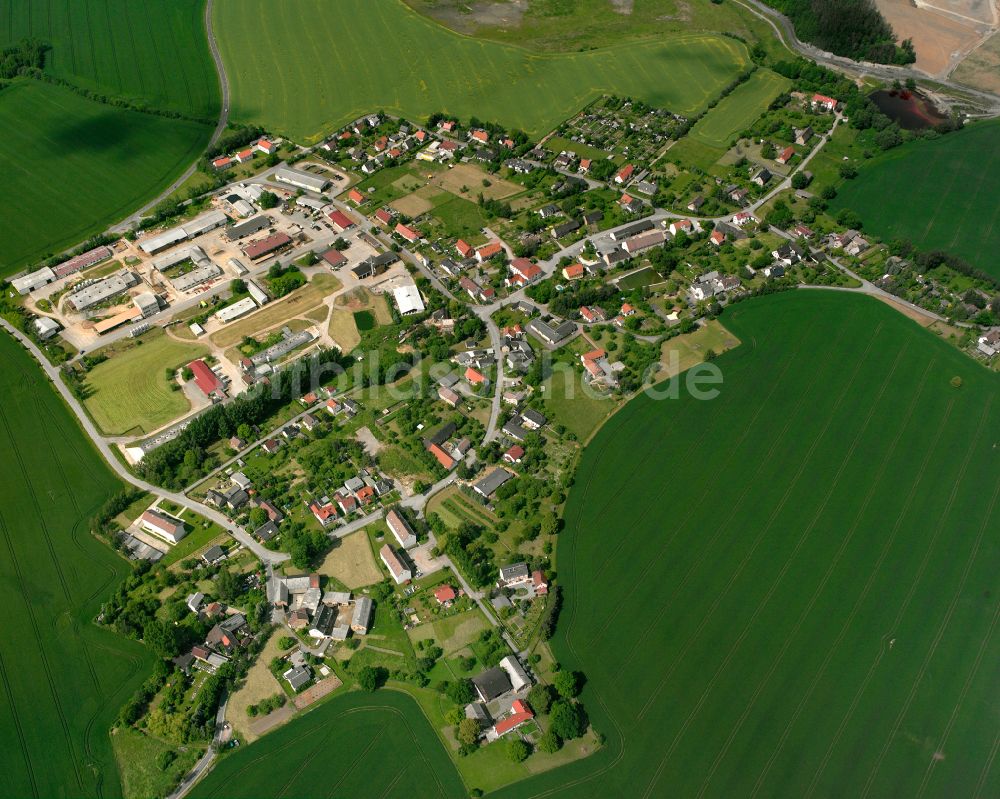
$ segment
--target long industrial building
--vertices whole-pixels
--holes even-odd
[[[329,180],[321,176],[283,165],[275,170],[273,177],[276,181],[309,191],[319,193],[325,190],[329,184]]]
[[[189,291],[205,283],[222,274],[223,270],[216,264],[209,262],[171,280],[171,283],[178,292],[184,292]]]
[[[77,311],[83,311],[121,294],[140,282],[137,274],[126,269],[122,269],[105,278],[91,282],[73,293],[67,299],[67,303]]]
[[[229,220],[225,213],[219,210],[213,210],[187,222],[180,226],[170,229],[139,243],[139,248],[149,255],[153,255],[181,242],[195,238],[200,235],[227,224]]]

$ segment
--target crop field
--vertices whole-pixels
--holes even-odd
[[[164,334],[160,334],[110,358],[92,369],[87,376],[87,382],[92,392],[84,404],[98,426],[105,434],[118,435],[133,432],[149,433],[185,413],[191,407],[182,390],[172,391],[164,370],[181,366],[207,353],[207,347],[177,341]]]
[[[1000,406],[997,377],[881,303],[863,297],[813,292],[778,295],[733,306],[723,320],[744,345],[715,360],[725,379],[715,400],[637,398],[610,421],[585,451],[567,506],[566,527],[575,533],[560,541],[559,564],[568,602],[553,644],[558,662],[583,670],[589,680],[583,698],[608,746],[592,758],[498,794],[502,796],[853,796],[994,796],[1000,794],[994,689],[1000,676],[1000,597],[996,596]]]
[[[213,8],[220,48],[233,84],[233,113],[239,121],[263,125],[301,142],[312,142],[363,113],[379,108],[419,121],[434,111],[497,121],[535,135],[545,132],[603,92],[634,96],[677,113],[690,114],[702,109],[749,62],[746,48],[736,40],[708,34],[668,34],[653,40],[567,54],[537,54],[516,46],[459,36],[408,9],[400,0],[343,0],[337,3],[310,0],[278,6],[265,0],[222,0]],[[317,59],[326,67],[316,70]]]
[[[214,121],[218,113],[219,97],[218,79],[210,57],[204,25],[204,0],[84,0],[73,3],[62,0],[7,0],[0,7],[0,47],[27,38],[38,38],[52,45],[46,57],[46,72],[107,95],[121,96],[150,107],[174,110],[196,118]]]
[[[32,80],[18,80],[0,92],[0,136],[6,145],[0,152],[0,193],[9,199],[0,218],[0,276],[12,273],[19,267],[77,243],[123,217],[158,190],[166,187],[197,155],[210,136],[209,125],[141,113],[92,102],[69,89]]]
[[[6,334],[0,336],[0,359],[5,367],[0,377],[4,400],[0,408],[0,461],[4,464],[0,481],[0,595],[6,615],[0,640],[0,735],[5,743],[0,758],[4,796],[24,797],[85,796],[120,797],[121,787],[107,731],[120,706],[148,673],[152,660],[143,647],[91,624],[101,604],[128,570],[122,559],[90,536],[86,522],[118,485],[29,356]]]
[[[996,145],[1000,122],[976,122],[968,128],[933,141],[918,141],[898,147],[861,166],[857,179],[842,182],[838,196],[831,204],[835,209],[848,208],[857,212],[865,222],[866,229],[884,238],[906,238],[923,249],[940,249],[957,254],[978,268],[1000,278],[1000,261],[994,256],[1000,246],[1000,205],[996,201],[996,188],[1000,183],[1000,152]],[[905,202],[895,201],[905,196]]]
[[[689,135],[698,141],[711,147],[727,148],[735,137],[753,123],[768,107],[772,100],[792,85],[789,80],[767,69],[758,69],[753,74],[694,125]]]
[[[418,705],[409,697],[396,691],[381,691],[374,695],[356,692],[334,698],[282,728],[220,760],[210,774],[192,790],[190,797],[237,799],[242,797],[323,795],[423,799],[463,797],[467,795],[452,763]]]

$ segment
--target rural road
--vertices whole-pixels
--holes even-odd
[[[759,0],[734,0],[740,5],[770,24],[780,40],[786,47],[811,60],[847,75],[861,78],[869,76],[888,81],[912,79],[926,81],[931,80],[935,83],[976,98],[988,105],[992,113],[1000,113],[1000,96],[955,82],[950,79],[934,76],[915,68],[855,61],[846,57],[838,56],[798,39],[793,24],[789,18]]]
[[[221,742],[221,737],[225,720],[225,715],[229,697],[225,696],[219,706],[216,715],[216,729],[212,742],[204,754],[172,793],[168,795],[167,799],[182,799],[213,763],[216,756],[216,748]]]
[[[97,448],[104,459],[122,480],[142,490],[167,499],[176,504],[189,509],[218,524],[237,540],[264,562],[279,563],[289,559],[289,555],[268,550],[261,545],[223,514],[178,492],[169,491],[151,484],[133,475],[115,455],[109,443],[98,431],[81,404],[62,380],[58,368],[49,363],[45,356],[31,340],[5,320],[0,318],[0,326],[14,337],[34,357],[53,385],[76,416],[84,431]]]
[[[204,149],[207,150],[216,144],[228,124],[230,109],[230,87],[224,63],[220,54],[212,23],[212,15],[214,0],[207,0],[205,10],[204,20],[207,39],[220,83],[221,103],[219,118],[212,136]],[[114,233],[123,233],[138,223],[143,216],[172,194],[196,172],[201,156],[196,159],[174,182],[156,197],[149,201],[131,215],[108,230]]]

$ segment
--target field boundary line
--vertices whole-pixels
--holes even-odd
[[[727,656],[716,670],[698,702],[675,735],[670,747],[661,759],[643,795],[647,799],[652,793],[666,765],[690,724],[697,716],[719,677],[742,644],[757,616],[773,595],[805,539],[800,538],[781,571],[771,585],[767,594],[747,622],[741,635],[736,639]],[[736,577],[743,569],[765,534],[781,511],[801,477],[816,448],[831,426],[836,411],[850,391],[870,353],[881,327],[881,322],[874,331],[862,356],[856,360],[855,367],[850,380],[844,383],[844,387],[830,412],[826,423],[809,447],[795,476],[761,534],[757,537],[748,554],[732,578],[725,591],[727,593]],[[642,718],[667,681],[662,680],[637,718]],[[851,453],[855,448],[860,437],[856,437]]]
[[[829,746],[823,760],[818,768],[806,793],[806,799],[813,793],[832,756],[833,751],[855,711],[861,698],[885,653],[884,646],[877,655],[858,689]],[[900,622],[930,561],[932,551],[943,525],[939,524],[934,533],[908,592],[890,628],[894,629]],[[963,479],[977,442],[974,437],[973,442],[968,448],[961,468],[955,481],[953,490],[948,503],[941,515],[942,521],[946,518],[957,494],[958,488]],[[977,435],[982,429],[987,414],[984,413],[977,430]]]
[[[988,759],[981,771],[979,780],[977,782],[973,796],[977,797],[981,795],[983,787],[988,779],[992,767],[997,755],[1000,750],[1000,735],[995,737]]]
[[[925,369],[917,392],[913,395],[906,415],[886,453],[882,457],[881,463],[850,528],[830,562],[826,571],[784,642],[776,658],[762,680],[757,685],[748,704],[734,726],[706,776],[698,793],[698,797],[704,796],[714,775],[770,679],[785,656],[793,640],[810,614],[833,574],[847,548],[853,539],[861,520],[869,505],[910,420],[930,369],[932,361]],[[892,367],[876,398],[870,404],[870,410],[847,456],[843,461],[826,497],[814,515],[803,536],[807,537],[811,534],[832,496],[847,463],[851,459],[861,437],[867,429],[877,406],[884,395],[889,380],[896,371],[900,359],[908,348],[908,344],[900,350]]]
[[[789,722],[758,779],[750,796],[753,799],[759,792],[767,775],[788,738],[793,727],[807,702],[818,685],[835,652],[849,629],[874,583],[879,570],[884,562],[902,526],[902,521],[916,496],[918,488],[940,440],[954,406],[954,399],[947,407],[943,421],[938,427],[933,445],[928,449],[923,461],[893,528],[881,551],[878,559],[861,594],[856,598],[854,606],[823,662],[819,671],[815,674],[808,690],[800,700],[798,707]]]
[[[882,762],[898,730],[916,695],[917,690],[948,626],[960,599],[978,553],[1000,492],[1000,481],[997,481],[988,511],[968,557],[957,588],[954,593],[944,617],[941,621],[930,649],[926,653],[917,676],[913,683],[906,701],[900,710],[890,733],[870,773],[861,798],[868,796]],[[991,409],[993,398],[991,395],[976,432],[972,438],[973,444],[970,448],[960,479],[955,482],[946,513],[942,514],[939,531],[944,525],[964,476],[964,468],[971,459],[972,450],[979,441],[979,437]]]

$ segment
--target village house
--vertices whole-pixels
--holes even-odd
[[[384,544],[379,551],[380,558],[392,577],[396,584],[401,584],[412,579],[412,572],[393,548],[388,544]]]
[[[387,512],[385,519],[387,525],[400,546],[405,550],[417,545],[417,538],[408,521],[395,509],[392,509]]]
[[[187,535],[186,525],[181,521],[157,510],[150,509],[144,512],[139,518],[138,523],[139,528],[163,540],[176,544]]]

